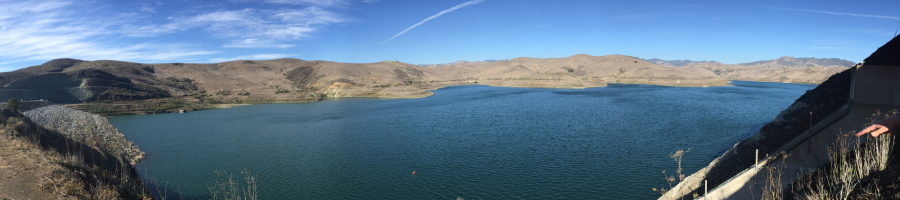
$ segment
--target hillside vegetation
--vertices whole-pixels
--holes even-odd
[[[210,64],[163,63],[149,64],[105,60],[89,61],[70,59],[58,59],[39,65],[0,74],[0,99],[48,100],[56,103],[77,104],[76,108],[102,114],[124,114],[170,112],[211,108],[218,104],[258,102],[306,102],[338,97],[416,98],[430,96],[433,89],[455,85],[476,84],[511,87],[573,88],[601,87],[609,83],[627,83],[690,87],[725,86],[731,80],[819,83],[831,75],[846,69],[842,67],[810,65],[811,61],[788,61],[784,58],[770,62],[800,66],[771,66],[762,68],[757,66],[725,65],[713,62],[697,63],[682,67],[661,66],[633,57],[621,55],[595,56],[581,54],[564,58],[520,58],[490,62],[458,62],[446,65],[421,66],[394,61],[385,61],[373,63],[342,63],[326,61],[308,61],[296,59],[244,60]]]

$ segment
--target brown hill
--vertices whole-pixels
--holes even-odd
[[[732,65],[711,61],[671,60],[648,59],[653,63],[665,66],[670,66],[679,67],[700,74],[717,76],[729,80],[738,80],[768,82],[779,82],[800,83],[819,84],[831,75],[838,73],[856,64],[846,60],[835,58],[797,58],[786,56],[771,60],[766,60]]]
[[[633,57],[621,55],[593,56],[581,54],[563,58],[520,58],[490,62],[459,62],[449,65],[424,67],[395,61],[385,61],[374,63],[343,63],[324,61],[307,61],[296,59],[246,60],[209,64],[164,63],[148,64],[103,60],[87,61],[71,59],[56,59],[40,65],[0,74],[0,99],[16,98],[28,100],[43,99],[61,103],[106,102],[182,97],[189,102],[232,102],[313,101],[328,97],[374,97],[409,98],[430,96],[429,90],[452,85],[475,84],[515,87],[574,88],[601,87],[609,83],[629,83],[680,86],[725,86],[729,79],[761,81],[796,82],[815,82],[838,71],[831,68],[813,67],[797,68],[726,65],[719,63],[697,63],[684,67],[661,66]]]
[[[712,75],[695,73],[683,69],[661,66],[647,62],[638,58],[621,55],[595,56],[580,54],[564,58],[558,58],[538,59],[525,57],[494,62],[470,63],[456,66],[465,66],[480,69],[470,77],[478,79],[479,83],[498,86],[531,87],[557,87],[578,88],[602,86],[606,83],[633,83],[678,86],[721,86],[727,84],[727,80]]]
[[[716,62],[709,62],[705,63],[694,63],[687,66],[681,67],[692,72],[716,76],[731,80],[738,80],[768,82],[803,83],[818,84],[824,81],[829,77],[833,75],[841,72],[852,66],[852,64],[844,67],[832,66],[825,67],[817,66],[800,67],[794,66],[778,66],[762,64],[760,65],[729,65]]]
[[[742,63],[737,65],[748,66],[758,66],[781,67],[842,67],[847,68],[857,63],[841,59],[835,58],[797,58],[786,56],[784,56],[777,59],[771,60],[766,60],[747,63]]]

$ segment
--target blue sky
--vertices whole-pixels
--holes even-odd
[[[829,58],[841,58],[856,62],[863,59],[892,38],[900,20],[900,1],[641,1],[566,0],[562,1],[510,0],[436,0],[411,1],[391,0],[231,0],[215,1],[181,0],[127,1],[103,0],[0,0],[0,71],[9,71],[39,64],[55,58],[73,58],[87,60],[117,60],[147,63],[210,63],[242,59],[259,59],[292,58],[357,63],[393,60],[416,64],[447,63],[462,60],[512,59],[517,57],[556,58],[579,54],[600,55],[621,54],[644,58],[710,60],[731,64],[773,59],[783,56]]]

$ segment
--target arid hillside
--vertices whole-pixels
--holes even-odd
[[[113,102],[182,97],[178,102],[280,102],[313,101],[331,97],[363,97],[414,98],[432,95],[428,90],[454,85],[473,84],[513,87],[573,88],[601,87],[609,83],[632,83],[688,87],[723,86],[730,80],[818,83],[845,68],[837,66],[820,66],[816,60],[801,60],[785,57],[768,62],[757,62],[753,65],[726,65],[714,62],[696,63],[683,67],[660,66],[634,57],[621,55],[593,56],[581,54],[569,57],[541,59],[524,57],[492,62],[460,62],[444,65],[421,66],[394,61],[385,61],[373,63],[342,63],[326,61],[308,61],[296,59],[244,60],[210,64],[165,63],[147,64],[105,60],[89,61],[70,59],[56,59],[40,65],[0,74],[0,99],[16,98],[30,100],[44,99],[60,103]],[[799,63],[803,66],[775,66],[770,63]]]
[[[731,80],[738,80],[768,82],[775,82],[798,83],[820,84],[830,76],[838,73],[857,63],[835,58],[797,58],[785,56],[772,60],[766,60],[747,63],[733,64],[725,64],[713,61],[670,60],[650,59],[648,60],[660,65],[677,67],[685,69],[699,74],[712,75]]]
[[[772,82],[799,83],[817,84],[821,83],[831,76],[847,69],[853,64],[844,67],[834,66],[825,67],[817,66],[802,67],[792,66],[749,65],[729,65],[716,62],[708,62],[706,63],[694,63],[683,67],[679,67],[693,72],[712,75],[731,80],[742,80],[749,81]]]
[[[564,58],[558,58],[538,59],[525,57],[494,62],[476,62],[437,68],[437,69],[464,68],[472,69],[468,78],[477,80],[480,84],[499,86],[530,87],[575,88],[596,87],[605,85],[605,83],[632,83],[677,86],[719,86],[726,85],[728,80],[709,74],[701,74],[678,68],[661,66],[647,62],[638,58],[621,55],[595,56],[580,54]]]

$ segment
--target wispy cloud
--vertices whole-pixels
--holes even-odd
[[[332,6],[343,5],[348,3],[344,0],[266,0],[266,2],[271,3],[285,4],[306,5]]]
[[[238,60],[266,60],[282,58],[286,58],[291,56],[293,55],[285,54],[257,54],[253,55],[248,55],[240,56],[229,58],[217,58],[209,59],[210,62],[216,62],[214,63],[223,62]]]
[[[155,9],[149,4],[144,2],[140,8],[141,11],[144,12],[152,13],[156,13]]]
[[[346,0],[229,0],[235,2],[260,2],[276,4],[304,5],[325,6],[329,7],[332,6],[341,6],[349,4]]]
[[[150,37],[184,31],[195,28],[203,28],[220,37],[247,39],[257,38],[278,39],[282,40],[303,38],[327,25],[349,21],[347,17],[314,6],[301,9],[263,10],[249,8],[240,10],[217,11],[204,13],[192,16],[182,17],[171,17],[170,23],[160,24],[151,24],[127,28],[129,36],[140,37]]]
[[[446,10],[444,10],[419,22],[408,28],[395,35],[387,40],[380,44],[384,44],[389,41],[416,27],[423,24],[428,21],[434,19],[443,15],[464,7],[471,5],[477,4],[486,1],[484,0],[473,0],[458,5]]]
[[[93,8],[93,5],[75,4],[69,1],[55,0],[31,1],[12,3],[0,2],[0,21],[0,59],[7,60],[44,60],[67,57],[90,60],[107,59],[138,61],[156,61],[188,58],[194,56],[212,54],[217,52],[193,48],[191,45],[170,43],[113,43],[122,42],[115,29],[111,28],[125,23],[116,17],[104,18],[91,17],[97,15],[112,14],[103,12],[103,8]]]
[[[138,4],[130,9],[117,9],[96,1],[56,0],[40,0],[16,1],[0,0],[0,66],[6,67],[65,57],[87,60],[101,60],[106,59],[139,62],[201,62],[209,60],[211,54],[218,54],[229,50],[221,48],[295,48],[295,43],[330,25],[348,22],[354,19],[332,11],[333,7],[349,4],[348,0],[242,0],[271,4],[290,4],[270,9],[271,5],[260,8],[236,9],[224,9],[220,7],[193,7],[189,9],[160,11],[163,2],[154,1]],[[167,38],[182,38],[181,33],[200,31],[212,36],[201,40],[182,42],[166,42]],[[263,59],[273,55],[284,57],[280,54],[260,54],[250,58]],[[213,46],[201,42],[223,41]],[[159,37],[170,33],[173,37]],[[160,16],[163,12],[170,16]]]
[[[892,30],[880,29],[857,28],[852,28],[844,27],[844,28],[837,29],[839,28],[826,29],[825,31],[838,33],[841,33],[866,34],[882,36],[894,36],[894,32]]]
[[[848,13],[844,13],[825,11],[814,10],[796,9],[786,8],[776,7],[772,7],[772,9],[786,10],[793,11],[811,12],[827,14],[851,16],[862,17],[880,18],[887,19],[900,20],[900,17],[892,16],[877,15],[863,14]]]
[[[227,44],[223,45],[223,47],[230,48],[278,48],[282,49],[292,47],[296,45],[288,44],[281,44],[277,43],[273,40],[269,40],[254,38],[250,38],[246,39],[234,40]]]

